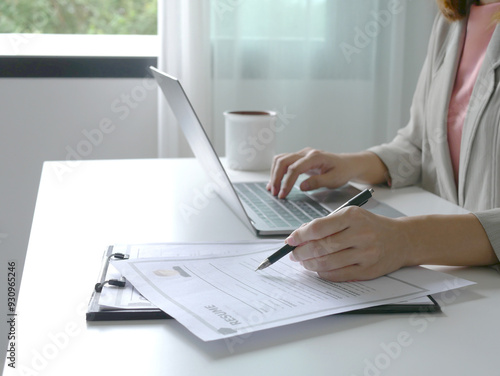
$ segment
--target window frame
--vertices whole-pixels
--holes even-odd
[[[0,34],[0,49],[4,52],[0,57],[0,78],[142,78],[148,76],[148,67],[152,65],[156,66],[158,58],[158,35],[106,35],[36,34]]]

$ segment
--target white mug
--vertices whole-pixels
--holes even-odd
[[[229,168],[236,170],[244,170],[253,171],[270,169],[273,157],[275,154],[277,113],[273,111],[224,111],[225,121],[225,138],[226,156]]]

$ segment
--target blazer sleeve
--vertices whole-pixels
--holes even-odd
[[[482,225],[488,237],[494,251],[498,259],[500,260],[500,208],[492,209],[473,213],[478,219]]]
[[[408,124],[403,128],[399,130],[396,136],[391,142],[367,149],[376,154],[383,162],[389,171],[388,184],[395,188],[416,184],[420,182],[422,173],[422,149],[425,139],[425,128],[426,104],[429,91],[432,80],[432,76],[434,61],[436,56],[439,52],[439,46],[443,41],[443,17],[438,15],[435,20],[428,47],[427,53],[415,90],[410,110],[410,118]]]

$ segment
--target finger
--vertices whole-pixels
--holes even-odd
[[[292,246],[299,246],[309,242],[322,239],[345,230],[350,227],[350,216],[346,216],[345,212],[351,208],[346,208],[334,213],[332,213],[325,217],[315,219],[292,232],[286,239],[286,243]]]
[[[360,259],[359,258],[360,256],[358,250],[354,249],[344,249],[327,255],[322,257],[316,258],[312,258],[301,262],[302,266],[306,269],[312,271],[319,272],[326,272],[334,270],[343,268],[351,265],[355,265],[359,264]]]
[[[298,163],[311,152],[312,148],[304,148],[296,153],[286,156],[277,160],[276,167],[274,173],[277,179],[279,178],[281,184],[279,187],[275,185],[276,192],[274,193],[280,198],[285,198],[290,192],[294,185],[296,180],[300,174],[290,176],[290,168]]]
[[[301,152],[306,153],[302,158],[298,159],[288,166],[286,176],[284,176],[281,187],[281,189],[278,195],[279,198],[285,198],[289,193],[293,187],[298,178],[301,174],[306,173],[315,169],[323,163],[324,159],[323,154],[315,150],[309,149],[311,150],[302,150]],[[307,183],[301,185],[301,190],[308,190],[310,189],[303,189],[303,187],[307,188]]]
[[[336,282],[353,281],[364,281],[374,279],[393,271],[394,270],[384,270],[383,268],[379,268],[378,264],[372,265],[365,265],[361,263],[356,263],[341,268],[318,272],[318,276],[321,278]]]
[[[363,268],[360,266],[355,264],[351,265],[345,267],[333,270],[323,272],[319,272],[318,275],[320,278],[334,282],[360,281],[364,280],[373,279],[363,274]]]
[[[331,188],[337,188],[347,183],[341,176],[338,176],[336,170],[332,170],[322,174],[314,175],[305,180],[301,183],[300,188],[303,191],[308,191],[313,190],[324,187]]]
[[[341,234],[336,234],[324,239],[311,241],[303,244],[294,249],[294,251],[292,252],[294,260],[300,262],[312,259],[320,258],[331,254],[339,251],[346,248],[338,242],[336,241],[336,237]]]
[[[279,161],[279,159],[284,157],[287,155],[285,154],[278,154],[273,157],[273,160],[270,171],[270,179],[268,183],[267,188],[270,191],[274,182],[274,178],[276,173],[277,165]]]
[[[268,183],[269,189],[273,195],[277,195],[280,191],[283,178],[287,172],[289,166],[302,157],[299,151],[298,153],[288,154],[281,154],[274,157],[270,177],[270,182]]]
[[[276,183],[275,179],[277,178],[276,174],[276,170],[278,162],[280,158],[284,157],[285,154],[274,155],[273,160],[270,172],[270,179],[268,183],[267,184],[266,189],[272,193],[274,196],[274,191],[273,187],[280,184],[281,182],[279,179]]]

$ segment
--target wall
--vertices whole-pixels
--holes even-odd
[[[18,79],[0,79],[0,279],[5,282],[7,274],[7,261],[16,261],[17,283],[18,288],[24,262],[42,166],[45,160],[60,160],[134,158],[155,158],[157,154],[157,86],[152,80],[136,79]],[[61,163],[60,176],[72,173],[75,164]],[[6,290],[2,281],[0,293],[0,308],[6,303]],[[2,324],[0,328],[0,339],[2,347],[7,338],[6,327]],[[3,355],[0,362],[3,369]]]

